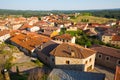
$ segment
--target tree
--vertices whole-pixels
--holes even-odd
[[[90,41],[87,41],[85,45],[88,47],[90,47],[92,45]]]
[[[60,34],[65,34],[66,30],[66,28],[64,27],[62,28],[61,29]]]

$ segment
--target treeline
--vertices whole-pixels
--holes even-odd
[[[47,15],[51,13],[52,12],[46,11],[39,11],[25,10],[8,10],[0,9],[0,15],[7,15],[5,16],[10,15],[21,15],[25,17],[38,16],[38,17]]]
[[[91,12],[93,16],[101,17],[110,18],[114,18],[120,20],[120,9],[115,9],[113,10],[104,10]]]
[[[100,17],[111,18],[115,18],[119,20],[120,20],[120,9],[115,9],[101,10],[58,10],[44,11],[34,10],[36,11],[28,10],[12,10],[0,9],[0,15],[21,15],[25,17],[38,16],[39,17],[47,15],[52,13],[57,14],[64,14],[62,13],[67,14],[80,13],[84,14],[85,13],[89,14],[88,13],[94,16]]]

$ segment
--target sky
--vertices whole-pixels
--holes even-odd
[[[22,10],[84,10],[99,9],[109,9],[120,8],[120,0],[0,0],[0,9],[7,9]]]

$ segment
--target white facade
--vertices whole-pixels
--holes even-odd
[[[0,41],[4,42],[5,41],[9,38],[10,38],[10,34],[6,34],[2,36],[0,36]]]
[[[35,26],[31,28],[29,28],[27,29],[31,32],[35,32],[40,30],[40,28],[36,26]]]
[[[112,41],[112,36],[107,35],[109,36],[105,35],[103,35],[102,37],[102,41],[105,43],[110,43],[111,39]]]
[[[67,42],[70,43],[75,43],[75,39],[77,38],[73,37],[69,40],[63,39],[57,39],[56,37],[55,41],[59,43]]]
[[[77,27],[71,27],[66,30],[68,31],[77,31]]]
[[[19,28],[23,25],[21,24],[16,24],[18,25],[13,25],[12,28],[14,30],[20,29]]]

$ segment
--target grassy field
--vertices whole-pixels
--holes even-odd
[[[110,20],[116,21],[116,19],[111,19],[99,17],[91,16],[83,16],[81,15],[73,19],[70,19],[74,22],[81,22],[82,19],[88,19],[89,21],[89,23],[101,23],[99,24],[104,23],[105,23],[109,21]]]

